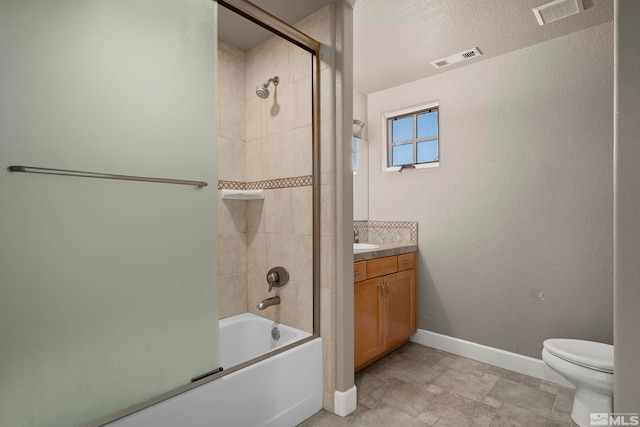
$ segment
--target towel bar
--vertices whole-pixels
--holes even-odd
[[[110,174],[79,171],[25,166],[18,166],[15,165],[7,167],[10,172],[19,172],[34,173],[83,177],[122,180],[140,181],[187,185],[192,185],[200,187],[204,187],[208,185],[208,183],[204,181],[183,180],[137,176]]]

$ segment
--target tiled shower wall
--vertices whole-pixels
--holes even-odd
[[[241,50],[219,41],[218,46],[218,131],[217,146],[218,180],[225,180],[243,183],[246,179],[246,93],[245,84],[246,54]],[[219,319],[247,312],[247,202],[235,200],[222,200],[219,194],[218,207],[218,307]]]
[[[312,193],[311,180],[306,181],[308,185],[295,186],[296,182],[305,183],[304,178],[312,174],[312,98],[311,94],[312,54],[278,37],[273,37],[247,52],[246,104],[247,114],[247,182],[281,179],[279,188],[267,189],[264,202],[251,201],[248,205],[247,217],[248,221],[248,307],[250,311],[310,332],[313,328],[312,251]],[[281,265],[290,272],[290,282],[285,286],[269,293],[265,277],[270,268]],[[269,99],[261,99],[255,95],[255,86],[277,75],[280,79],[278,87],[271,85]],[[275,294],[281,296],[281,304],[259,312],[256,307],[260,301]]]
[[[275,36],[248,51],[244,52],[224,43],[219,42],[219,131],[218,140],[219,188],[265,188],[265,199],[248,201],[219,200],[218,250],[219,282],[219,314],[222,318],[249,311],[310,332],[313,328],[312,253],[312,144],[312,54]],[[325,8],[301,21],[297,27],[313,37],[328,36],[330,29],[330,8]],[[269,268],[281,265],[289,270],[290,280],[287,285],[269,292],[266,277]],[[275,76],[280,78],[279,86],[269,85],[270,96],[264,100],[255,95],[255,87]],[[281,304],[258,312],[256,307],[260,301],[275,295],[281,296]],[[329,65],[325,60],[321,68],[327,79]],[[331,120],[331,114],[326,111],[320,119]]]
[[[218,165],[218,181],[224,180],[236,182],[246,182],[247,163],[246,96],[245,82],[246,54],[241,50],[222,42],[218,42],[218,141],[217,145]],[[247,312],[247,202],[238,200],[222,200],[219,193],[218,206],[218,314],[220,319]]]
[[[311,170],[311,55],[298,47],[273,38],[245,53],[224,43],[219,44],[219,83],[218,152],[219,188],[267,188],[264,201],[218,200],[218,283],[219,317],[223,318],[248,311],[255,312],[259,301],[278,292],[283,302],[258,313],[307,331],[312,331],[312,190],[310,178]],[[332,412],[335,387],[336,346],[335,341],[335,216],[335,92],[333,64],[334,33],[333,6],[329,5],[302,20],[294,26],[322,43],[320,58],[320,144],[321,156],[320,179],[321,211],[320,254],[321,334],[323,341],[324,408]],[[267,292],[266,274],[269,268],[280,264],[290,271],[292,278],[288,285],[271,293]],[[268,99],[259,99],[255,94],[255,86],[276,75],[280,77],[278,88],[268,87],[271,93]]]

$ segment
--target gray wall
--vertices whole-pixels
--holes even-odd
[[[368,126],[370,150],[370,218],[380,220],[410,220],[419,221],[419,328],[538,358],[545,338],[571,337],[612,343],[613,252],[612,247],[613,23],[608,23],[521,50],[370,95],[368,99]],[[441,167],[387,174],[380,171],[381,113],[436,100],[440,102]]]
[[[615,138],[615,233],[615,310],[616,314],[615,327],[615,374],[614,407],[617,412],[640,412],[640,372],[638,365],[640,350],[640,285],[640,214],[640,143],[640,86],[637,79],[640,74],[640,53],[637,48],[640,37],[640,2],[617,1],[615,5],[616,21],[616,54],[615,109],[616,115]]]

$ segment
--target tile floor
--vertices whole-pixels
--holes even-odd
[[[565,387],[414,343],[408,343],[384,358],[356,373],[355,380],[358,397],[358,406],[356,411],[346,417],[341,417],[322,410],[301,424],[301,427],[357,426],[394,427],[414,426],[455,427],[475,426],[486,427],[564,427],[575,426],[570,417],[573,399],[573,391]]]

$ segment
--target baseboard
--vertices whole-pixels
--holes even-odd
[[[537,378],[546,381],[574,388],[563,377],[552,370],[541,360],[495,348],[424,330],[419,329],[410,339],[412,342],[441,350],[523,374]]]
[[[355,411],[357,407],[357,389],[355,385],[353,387],[344,392],[336,391],[334,393],[334,413],[342,417],[346,416]]]

